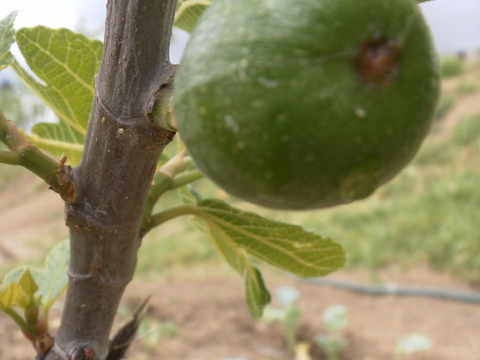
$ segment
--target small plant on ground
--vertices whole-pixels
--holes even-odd
[[[45,263],[45,272],[29,267],[19,267],[6,274],[0,286],[0,309],[12,319],[20,329],[22,333],[30,342],[38,353],[43,353],[52,346],[54,339],[49,330],[49,324],[48,313],[53,304],[66,288],[67,282],[66,270],[69,258],[69,243],[65,241],[55,246],[47,256]]]
[[[282,329],[283,334],[288,348],[291,353],[295,352],[296,344],[296,338],[298,323],[302,312],[295,306],[295,304],[299,297],[299,292],[294,288],[287,286],[277,287],[275,294],[275,300],[280,305],[279,307],[267,306],[264,312],[263,321],[270,322],[274,321],[279,323]]]
[[[165,337],[175,337],[180,335],[181,331],[177,324],[172,321],[166,321],[160,322],[155,320],[148,316],[145,316],[142,320],[137,331],[138,333],[137,339],[141,340],[147,353],[152,353],[161,343]]]
[[[407,355],[416,352],[420,352],[431,348],[432,344],[431,340],[426,336],[422,334],[415,333],[405,337],[400,340],[395,349],[395,355],[394,360],[401,360]]]
[[[325,333],[317,335],[315,339],[316,344],[320,346],[326,353],[328,360],[338,360],[341,351],[347,344],[346,339],[341,335],[341,331],[345,328],[348,322],[347,309],[342,305],[338,304],[329,306],[322,314],[322,320]]]

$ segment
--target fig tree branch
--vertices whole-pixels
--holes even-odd
[[[61,324],[56,337],[54,346],[47,356],[47,360],[59,359],[66,360],[75,356],[103,360],[108,356],[110,332],[117,308],[125,288],[133,276],[136,263],[136,254],[141,242],[140,224],[144,213],[145,202],[158,160],[164,148],[173,138],[174,132],[161,128],[155,124],[152,118],[152,110],[158,98],[166,102],[169,96],[162,96],[163,92],[171,90],[174,67],[169,61],[169,44],[176,0],[108,0],[104,45],[100,67],[95,79],[95,92],[82,159],[70,175],[76,189],[76,200],[66,205],[66,221],[70,230],[71,258],[69,269],[69,280]]]

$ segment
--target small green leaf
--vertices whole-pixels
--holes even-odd
[[[16,305],[18,302],[24,298],[24,293],[22,289],[18,283],[9,283],[4,289],[0,291],[0,310],[4,310],[9,309]]]
[[[34,303],[35,299],[35,294],[39,288],[31,274],[30,270],[27,268],[20,277],[18,283],[23,291],[25,296],[20,302],[19,305],[23,308],[28,307]]]
[[[403,338],[400,341],[397,345],[395,350],[396,354],[401,356],[415,352],[423,351],[428,349],[432,347],[432,342],[426,335],[414,333]]]
[[[45,264],[46,264],[46,269],[44,273],[33,269],[31,271],[34,279],[39,288],[37,293],[42,296],[41,302],[43,306],[43,313],[47,314],[49,309],[58,297],[62,294],[66,287],[68,279],[67,272],[67,268],[70,257],[70,250],[69,241],[65,241],[56,245],[47,256]]]
[[[245,251],[236,244],[219,228],[210,223],[203,224],[203,230],[207,232],[217,249],[231,267],[244,277],[245,281],[245,297],[247,305],[253,318],[261,318],[265,307],[269,303],[271,299],[270,295],[263,281],[260,271],[250,264]]]
[[[55,124],[37,124],[32,129],[33,135],[29,139],[39,147],[57,156],[65,152],[71,165],[75,165],[79,161],[82,150],[94,92],[94,77],[99,67],[103,43],[96,40],[89,40],[84,36],[63,28],[56,30],[41,26],[31,28],[23,28],[17,31],[16,36],[17,43],[30,68],[46,85],[39,83],[31,76],[16,62],[12,63],[12,68],[26,86],[54,111],[61,121]]]
[[[8,273],[5,276],[2,283],[2,287],[6,287],[5,286],[15,282],[17,284],[20,278],[27,268],[26,266],[20,266],[13,269]]]
[[[4,69],[11,64],[14,59],[10,51],[10,46],[14,43],[15,39],[15,32],[13,28],[13,24],[16,17],[19,11],[14,11],[8,15],[0,21],[0,70]]]
[[[324,238],[317,234],[305,231],[302,227],[269,220],[251,212],[246,212],[233,208],[224,202],[217,200],[208,199],[197,202],[197,211],[193,213],[200,217],[212,228],[220,230],[241,248],[245,249],[249,253],[270,264],[302,277],[314,277],[323,276],[344,266],[345,260],[345,252],[342,246],[329,238]]]
[[[185,31],[190,33],[193,29],[198,19],[206,8],[214,1],[212,0],[178,0],[177,3],[175,16],[174,25],[175,26]]]
[[[23,291],[23,295],[21,299],[18,299],[16,305],[22,308],[26,308],[30,306],[35,300],[35,294],[38,289],[38,287],[28,267],[23,266],[12,269],[5,277],[2,284],[3,289],[4,288],[9,285],[15,283],[20,286],[21,290]]]
[[[322,318],[325,329],[329,332],[334,332],[342,330],[347,325],[348,321],[348,317],[346,307],[340,304],[338,304],[329,306],[323,313]]]
[[[281,305],[285,307],[293,307],[294,303],[299,299],[300,293],[294,288],[290,286],[281,286],[276,288],[275,295],[275,300]]]
[[[207,226],[204,226],[205,231],[209,234],[210,238],[216,247],[219,252],[233,269],[243,276],[245,272],[245,262],[248,261],[245,254],[240,255],[240,253],[245,251],[243,249],[239,249],[235,243],[229,242],[223,238],[218,234],[211,228]]]
[[[261,274],[259,270],[255,267],[251,266],[248,270],[245,275],[245,279],[246,301],[250,311],[252,317],[258,319],[262,317],[264,308],[271,301],[271,297],[265,285]]]

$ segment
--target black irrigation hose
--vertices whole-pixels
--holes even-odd
[[[351,281],[341,280],[329,278],[315,278],[307,279],[297,278],[299,281],[320,285],[349,290],[357,292],[366,293],[376,295],[416,296],[432,297],[452,300],[473,303],[480,303],[480,293],[453,290],[441,288],[414,286],[399,286],[391,284],[381,285],[377,285],[363,284]]]

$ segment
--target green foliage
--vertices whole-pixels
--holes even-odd
[[[261,318],[265,307],[270,301],[271,297],[265,285],[264,281],[260,272],[257,268],[246,263],[245,280],[245,298],[251,314],[253,318]]]
[[[259,259],[299,276],[306,277],[323,276],[342,267],[345,260],[345,255],[342,247],[329,238],[324,238],[314,233],[305,231],[302,227],[273,221],[250,212],[246,212],[236,209],[221,201],[210,199],[199,201],[194,214],[204,220],[211,230],[226,241],[231,242],[247,251]]]
[[[457,145],[461,146],[465,146],[476,140],[480,138],[480,114],[472,115],[461,117],[452,134],[452,139]]]
[[[302,227],[276,222],[262,217],[253,213],[239,210],[219,200],[208,199],[198,201],[195,208],[188,211],[203,220],[206,226],[206,230],[214,244],[227,261],[234,269],[245,277],[246,291],[246,300],[253,318],[259,318],[266,304],[271,300],[258,269],[251,265],[247,257],[246,252],[270,264],[302,277],[315,276],[322,276],[342,267],[345,261],[345,255],[342,247],[330,239],[325,239],[315,233],[306,232]]]
[[[24,279],[26,277],[31,277],[28,269],[21,272],[21,276],[18,277],[17,282],[8,283],[4,280],[3,288],[0,293],[0,309],[4,311],[17,305],[17,304],[21,306],[26,302],[28,302],[32,294],[24,291],[23,289]]]
[[[15,11],[10,14],[0,21],[0,70],[4,69],[13,62],[13,56],[10,51],[11,46],[15,40],[15,32],[13,29],[13,23],[17,15],[18,11]]]
[[[465,65],[463,60],[457,57],[453,56],[445,56],[440,59],[440,72],[442,77],[447,78],[456,76],[461,74],[464,70],[464,65]]]
[[[172,208],[162,211],[152,216],[150,224],[159,225],[166,221],[182,215],[195,215],[197,218],[194,224],[209,235],[210,239],[220,253],[232,268],[245,278],[246,301],[253,317],[257,318],[261,316],[264,307],[271,300],[259,271],[250,261],[247,254],[299,276],[322,276],[343,266],[345,259],[343,248],[332,240],[307,231],[298,226],[273,221],[262,217],[251,212],[247,212],[234,208],[222,201],[211,199],[202,200],[196,191],[182,186],[179,190],[186,205]]]
[[[177,2],[176,9],[174,25],[175,26],[185,31],[190,33],[193,29],[198,19],[206,8],[214,1],[212,0],[178,0]]]
[[[65,290],[68,279],[66,271],[70,256],[70,252],[69,241],[63,241],[52,248],[45,261],[45,271],[42,272],[32,268],[21,267],[14,269],[6,275],[2,284],[4,286],[13,283],[20,283],[25,270],[29,272],[36,285],[34,293],[41,298],[40,304],[43,309],[42,315],[46,316],[50,308],[53,304],[63,292]]]
[[[65,241],[55,246],[47,256],[45,262],[45,271],[41,272],[32,268],[32,274],[39,288],[38,294],[42,296],[43,314],[46,318],[49,309],[63,292],[66,289],[68,278],[66,270],[70,259],[70,250],[69,241]]]
[[[42,272],[30,267],[19,267],[12,270],[5,276],[0,287],[0,310],[8,314],[22,331],[25,336],[32,342],[38,353],[43,353],[53,344],[53,340],[48,333],[48,312],[50,308],[66,288],[67,280],[66,268],[69,260],[69,242],[65,241],[55,246],[47,256],[46,261],[46,271]],[[23,316],[18,313],[17,310],[23,310]]]
[[[446,114],[453,106],[455,103],[455,99],[451,96],[447,94],[441,94],[439,101],[436,108],[435,115],[435,120],[439,120],[443,118]]]
[[[39,83],[14,61],[12,68],[26,86],[54,111],[59,118],[60,123],[38,123],[32,129],[33,135],[27,137],[38,147],[58,156],[63,153],[67,154],[70,164],[74,165],[79,161],[83,148],[84,138],[94,92],[94,77],[99,65],[102,48],[102,42],[90,39],[66,29],[53,30],[42,26],[38,26],[30,29],[25,28],[18,30],[16,34],[17,43],[30,68],[46,85]]]
[[[209,235],[211,241],[229,265],[245,279],[246,302],[254,319],[261,317],[264,307],[270,302],[270,296],[259,271],[251,262],[248,255],[252,255],[268,263],[300,276],[322,276],[343,266],[345,259],[343,248],[332,240],[306,231],[300,227],[272,221],[255,214],[234,208],[222,201],[211,199],[203,199],[188,183],[199,179],[198,172],[190,170],[192,164],[180,145],[180,150],[159,168],[159,172],[154,177],[154,182],[149,193],[142,228],[147,231],[167,221],[182,215],[196,215],[195,226]],[[153,215],[154,203],[169,190],[177,189],[186,205],[168,208]]]

